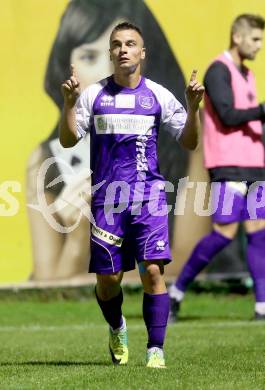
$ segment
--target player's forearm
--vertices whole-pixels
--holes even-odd
[[[180,142],[182,146],[190,150],[194,150],[197,146],[198,144],[199,134],[200,124],[199,109],[189,109],[188,107],[187,113],[187,117],[183,132],[180,138]]]
[[[75,107],[70,107],[66,105],[65,104],[59,126],[59,137],[61,145],[66,148],[74,146],[78,141],[78,139],[76,125]]]

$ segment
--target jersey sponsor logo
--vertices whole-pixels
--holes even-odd
[[[151,109],[153,107],[154,103],[155,102],[154,97],[150,96],[144,96],[140,95],[138,99],[140,106],[145,109]]]
[[[114,106],[114,97],[109,95],[103,95],[101,98],[100,106]]]
[[[129,94],[119,94],[115,96],[115,108],[135,108],[135,95]]]
[[[117,236],[109,232],[102,229],[97,226],[93,225],[92,228],[92,234],[96,237],[109,244],[119,247],[121,247],[123,240],[123,238]]]
[[[120,134],[151,135],[153,127],[155,123],[155,116],[136,115],[114,114],[106,114],[102,115],[94,115],[94,122],[97,135],[104,134]]]

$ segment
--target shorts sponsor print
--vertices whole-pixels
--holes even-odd
[[[166,202],[163,198],[158,201],[147,201],[140,204],[138,208],[131,203],[122,211],[113,214],[113,205],[108,208],[94,205],[92,209],[93,216],[96,224],[92,226],[91,235],[91,256],[89,272],[94,272],[100,274],[111,274],[122,270],[126,272],[135,268],[135,262],[141,263],[144,260],[164,260],[164,264],[170,262],[171,258],[168,235],[168,217],[165,211],[166,207]],[[115,222],[110,224],[110,214]],[[156,212],[151,212],[153,207]]]

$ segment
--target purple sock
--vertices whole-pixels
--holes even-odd
[[[112,329],[116,329],[122,326],[123,322],[122,315],[121,307],[123,302],[123,296],[122,289],[121,289],[119,294],[115,297],[107,301],[103,301],[98,298],[95,288],[95,293],[97,300],[98,303],[100,307],[104,317],[107,322],[112,328]]]
[[[248,265],[251,276],[253,280],[256,299],[256,302],[265,302],[265,228],[256,232],[247,234],[248,239],[247,254]]]
[[[229,244],[232,240],[213,230],[210,234],[201,239],[195,247],[192,253],[187,262],[183,268],[180,274],[175,283],[175,286],[180,290],[184,292],[187,288],[190,282],[192,282],[197,275],[202,269],[207,266],[215,254],[216,254]]]
[[[143,300],[143,316],[147,330],[148,334],[148,341],[147,348],[156,347],[163,348],[164,341],[167,323],[169,312],[169,298],[168,293],[160,294],[156,295],[144,293]]]

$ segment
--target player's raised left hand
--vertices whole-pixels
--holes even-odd
[[[191,76],[190,80],[185,92],[188,110],[198,110],[200,101],[202,100],[205,89],[203,85],[199,83],[196,79],[197,74],[197,70],[193,70]]]
[[[76,74],[74,65],[72,64],[71,63],[70,72],[70,77],[62,83],[61,87],[61,91],[66,105],[72,107],[75,105],[77,99],[80,94],[80,83],[78,79]]]

